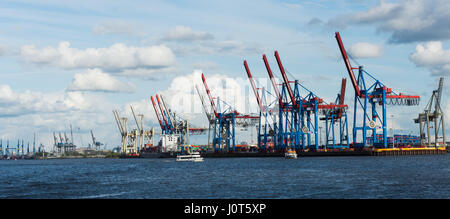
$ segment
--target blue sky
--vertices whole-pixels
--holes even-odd
[[[340,31],[346,47],[368,71],[397,92],[422,95],[421,105],[417,107],[390,107],[387,112],[395,115],[392,125],[404,133],[418,133],[418,128],[412,121],[424,107],[437,83],[438,77],[450,75],[450,54],[449,49],[450,27],[448,23],[450,3],[444,0],[414,0],[382,1],[358,0],[278,1],[272,0],[232,1],[37,1],[18,1],[0,2],[0,63],[2,67],[0,74],[0,138],[31,140],[34,131],[38,133],[39,141],[50,147],[52,143],[52,131],[66,131],[71,123],[80,134],[75,140],[80,145],[89,141],[89,130],[93,129],[98,139],[115,146],[121,141],[111,110],[117,109],[132,120],[129,104],[145,115],[147,127],[158,126],[149,98],[156,93],[163,93],[173,104],[173,109],[183,111],[183,106],[176,106],[176,97],[192,94],[196,105],[200,104],[192,86],[199,81],[197,72],[204,72],[212,82],[211,90],[217,94],[223,91],[215,79],[230,78],[239,82],[248,83],[242,63],[246,58],[255,78],[267,79],[261,56],[266,53],[273,68],[277,70],[273,52],[278,49],[287,70],[304,85],[329,102],[335,99],[342,77],[348,77],[334,37],[334,31]],[[197,126],[206,126],[205,116],[199,107],[196,113],[185,113]],[[445,95],[449,94],[447,81],[442,105],[445,111],[450,113],[450,106]],[[353,91],[348,82],[347,104],[352,105]],[[254,103],[254,96],[250,90],[250,102]],[[248,138],[244,132],[239,140]],[[257,112],[256,105],[249,110]]]

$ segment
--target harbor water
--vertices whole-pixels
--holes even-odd
[[[211,198],[240,199],[265,199],[352,198],[450,198],[450,155],[381,157],[301,157],[297,159],[271,158],[205,158],[204,162],[177,162],[173,159],[60,159],[38,160],[0,160],[0,198],[23,198],[27,199],[44,198],[83,199],[89,198],[115,199],[119,198],[132,199],[207,199]]]

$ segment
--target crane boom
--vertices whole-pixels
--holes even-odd
[[[342,81],[340,94],[339,105],[343,105],[344,103],[346,88],[346,78],[343,78]]]
[[[122,135],[125,135],[126,133],[126,132],[120,120],[119,114],[118,114],[117,110],[113,110],[113,112],[115,116],[116,121],[120,132],[121,132]]]
[[[260,97],[258,93],[254,82],[250,71],[246,60],[244,60],[244,64],[249,80],[255,94],[257,101],[258,104],[260,108],[261,112],[265,111],[264,110],[264,108],[261,101]]]
[[[215,115],[218,119],[219,117],[219,113],[218,115],[217,110],[216,108],[212,97],[209,89],[207,85],[205,77],[203,73],[202,74],[202,80],[204,85],[210,101],[212,107]]]
[[[276,83],[272,72],[270,66],[268,62],[265,53],[263,56],[263,60],[265,64],[269,77],[274,88],[274,92],[275,92],[279,101],[280,108],[281,107],[283,107],[283,102],[280,94]]]
[[[167,128],[168,131],[170,128],[167,120],[163,109],[158,95],[156,93],[156,96],[157,102],[163,118],[165,124]]]
[[[439,82],[439,86],[437,92],[437,103],[439,104],[441,103],[442,91],[444,81],[444,77],[441,77]]]
[[[162,122],[157,109],[156,106],[153,96],[151,96],[151,100],[155,111],[156,117],[157,115],[157,118],[162,130],[163,130],[164,132],[165,128]]]
[[[198,85],[195,85],[196,89],[201,101],[203,107],[207,116],[209,122],[210,120],[211,122],[211,118],[212,119],[210,114],[207,109],[205,102],[204,104],[204,99],[199,90]]]
[[[91,130],[90,129],[93,143],[93,146],[96,146],[96,142],[95,138],[93,134],[93,131]]]
[[[339,32],[336,32],[335,35],[336,39],[338,44],[343,58],[348,72],[351,79],[352,84],[355,90],[357,96],[361,97],[361,92],[357,83],[356,78],[354,74],[353,69],[359,69],[357,68],[353,68],[350,64],[350,62],[347,54],[345,49],[341,38]]]
[[[142,126],[141,128],[136,117],[133,107],[130,105],[131,110],[135,121],[139,131],[140,133],[142,129]]]
[[[59,137],[62,144],[64,141],[62,137],[61,132],[59,132]]]
[[[54,131],[53,134],[54,138],[55,146],[57,146],[57,138]]]
[[[280,70],[284,81],[286,85],[287,90],[293,105],[293,106],[297,107],[297,102],[296,104],[295,98],[293,94],[293,92],[290,86],[290,84],[287,77],[283,66],[279,57],[278,51],[275,51],[275,56]]]
[[[170,108],[166,105],[165,98],[164,99],[162,95],[160,95],[161,100],[164,108],[167,113],[167,116],[170,124],[173,124],[171,125],[175,127],[173,128],[177,128],[174,126],[176,126],[176,122],[175,118],[171,112],[170,114]]]
[[[122,130],[119,123],[118,118],[116,114],[116,112],[117,111],[113,110],[114,117],[119,129],[119,130],[121,133],[122,135]]]
[[[343,78],[342,80],[341,89],[339,97],[339,103],[337,104],[341,105],[344,105],[345,96],[346,88],[346,78]],[[341,108],[339,108],[338,118],[341,118],[343,113],[343,109]]]

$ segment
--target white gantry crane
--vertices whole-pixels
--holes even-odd
[[[128,119],[124,117],[120,117],[117,110],[113,110],[113,113],[118,126],[119,130],[121,134],[121,153],[124,154],[136,154],[137,152],[136,144],[137,130],[133,130],[130,132],[128,132],[128,128],[127,125]]]
[[[425,138],[427,146],[433,146],[431,141],[432,137],[430,128],[433,128],[433,125],[429,124],[434,121],[434,146],[439,148],[439,134],[441,131],[442,137],[442,145],[446,146],[445,128],[444,121],[444,112],[441,107],[442,88],[443,88],[444,79],[442,76],[439,81],[438,89],[433,91],[432,95],[428,103],[425,108],[424,112],[419,114],[418,118],[414,119],[415,123],[419,123],[420,133],[420,142],[423,146]],[[424,131],[426,127],[426,132]]]

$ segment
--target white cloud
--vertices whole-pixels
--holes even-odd
[[[99,24],[96,24],[93,28],[93,32],[96,34],[104,35],[111,34],[134,34],[131,24],[125,22],[120,20],[116,20],[114,21],[106,21]]]
[[[327,24],[343,28],[348,25],[370,25],[375,24],[379,32],[384,32],[391,33],[390,42],[395,43],[405,43],[436,40],[450,39],[450,27],[447,22],[450,18],[450,1],[446,0],[403,0],[397,3],[392,3],[381,0],[380,4],[368,10],[354,14],[347,14],[331,19]]]
[[[45,93],[29,91],[19,92],[13,91],[9,85],[0,85],[0,117],[14,117],[28,114],[41,113],[55,113],[68,111],[87,110],[96,102],[92,99],[87,99],[85,95],[75,92],[68,92],[63,94],[65,95],[50,93]]]
[[[230,107],[235,109],[241,113],[254,113],[258,112],[256,101],[252,92],[247,78],[230,78],[226,75],[212,74],[205,73],[206,81],[213,97],[213,98],[220,97],[220,107],[216,105],[220,111],[224,111]],[[194,118],[194,116],[200,116],[204,117],[203,109],[195,87],[197,84],[200,91],[204,96],[207,107],[210,108],[210,103],[201,78],[202,70],[195,70],[192,74],[180,76],[174,79],[167,90],[160,93],[167,99],[167,101],[174,110],[188,117],[187,119]],[[217,99],[215,99],[215,104],[217,104]]]
[[[283,3],[283,7],[284,6],[288,8],[295,9],[300,9],[303,7],[299,4],[291,3]]]
[[[37,133],[37,144],[42,143],[46,146],[46,150],[51,150],[53,143],[53,132],[66,131],[69,133],[69,125],[73,124],[75,143],[79,146],[85,147],[88,144],[82,144],[81,137],[78,128],[87,133],[92,128],[98,138],[115,144],[120,141],[114,122],[114,118],[111,111],[115,106],[99,95],[76,92],[58,92],[48,93],[29,91],[18,91],[14,90],[8,85],[0,85],[0,122],[2,125],[0,128],[0,138],[4,140],[7,139],[24,139],[25,142],[33,140],[33,133]],[[89,142],[88,138],[85,137],[84,143]]]
[[[156,80],[162,78],[163,78],[168,74],[176,72],[177,68],[173,66],[169,67],[168,67],[160,69],[150,69],[142,68],[130,69],[126,69],[119,73],[119,75],[126,76],[139,77],[139,78]]]
[[[174,41],[193,41],[210,40],[215,39],[213,35],[207,32],[201,31],[195,31],[190,28],[191,27],[183,26],[177,26],[174,28],[169,30],[167,34],[163,39],[165,40]]]
[[[197,62],[192,64],[192,66],[195,68],[193,69],[197,69],[212,70],[218,69],[218,64],[214,62],[206,61],[204,62]]]
[[[113,77],[108,74],[103,72],[99,69],[88,69],[87,72],[75,74],[72,82],[68,85],[67,90],[70,91],[82,91],[105,92],[132,92],[135,90],[135,86],[132,84],[123,82]]]
[[[383,55],[383,51],[381,46],[369,43],[364,42],[360,42],[354,44],[350,46],[349,51],[350,55],[354,58],[373,58],[380,57]]]
[[[264,52],[264,47],[257,43],[251,42],[253,43],[245,43],[240,41],[232,40],[213,40],[209,41],[206,41],[188,45],[175,45],[171,46],[176,54],[185,56],[190,55],[238,55],[240,56],[252,54],[260,54]]]
[[[415,52],[409,57],[411,61],[417,65],[417,66],[424,67],[428,68],[433,75],[450,75],[450,50],[444,50],[441,42],[437,41],[431,41],[433,42],[428,42],[423,45],[420,44],[416,46]]]
[[[163,45],[144,47],[134,47],[119,43],[113,45],[108,48],[88,48],[83,50],[71,47],[69,42],[64,41],[59,43],[58,48],[50,47],[46,47],[38,50],[34,45],[26,45],[21,47],[21,57],[27,62],[43,65],[47,65],[61,67],[67,69],[92,68],[99,68],[104,70],[119,71],[127,69],[145,68],[150,69],[161,69],[171,67],[175,62],[175,57],[170,48]]]

